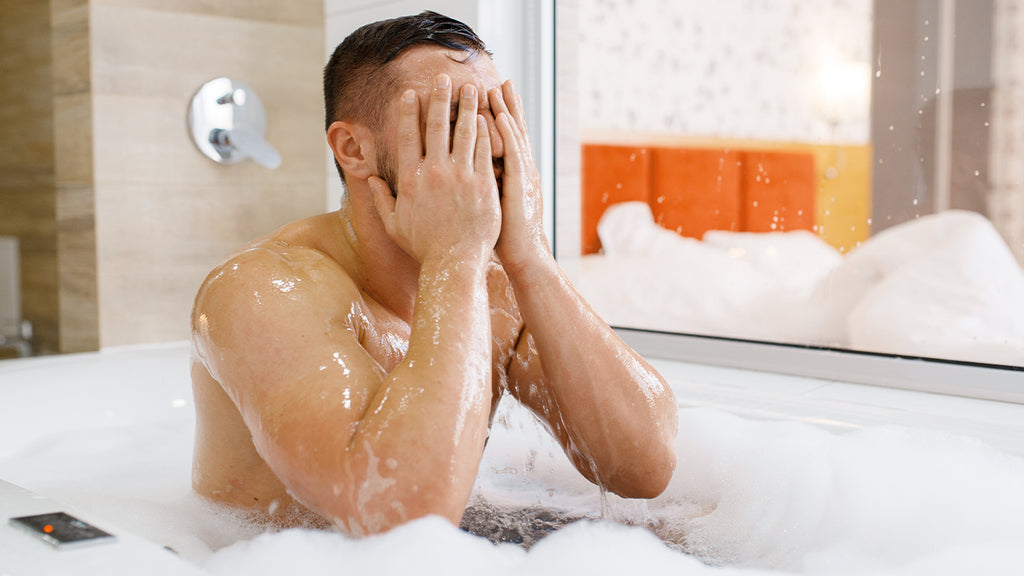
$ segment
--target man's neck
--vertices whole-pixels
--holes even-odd
[[[339,260],[362,291],[406,322],[411,320],[418,286],[419,264],[395,243],[388,236],[370,198],[366,195],[362,200],[344,197],[340,211],[336,212],[342,237],[347,249]]]

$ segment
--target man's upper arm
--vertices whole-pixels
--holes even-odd
[[[239,255],[208,278],[198,297],[193,317],[194,338],[202,360],[239,409],[260,454],[289,490],[308,506],[323,510],[324,486],[344,482],[344,456],[360,420],[386,374],[361,345],[351,313],[357,303],[358,291],[341,269],[310,249],[289,254],[257,247]]]

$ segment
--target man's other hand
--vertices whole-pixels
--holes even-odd
[[[538,258],[550,258],[550,253],[543,225],[543,209],[540,176],[535,164],[527,131],[522,99],[516,92],[511,80],[506,80],[500,89],[494,88],[488,92],[490,108],[495,117],[495,124],[504,143],[504,169],[501,204],[502,213],[501,232],[497,244],[497,253],[507,271],[512,274]]]

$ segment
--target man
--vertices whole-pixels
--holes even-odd
[[[473,486],[494,408],[505,392],[527,405],[552,431],[583,476],[622,496],[651,498],[663,491],[675,467],[676,400],[662,378],[595,315],[556,266],[543,231],[540,186],[525,130],[522,103],[510,82],[502,84],[483,44],[463,23],[426,11],[420,15],[371,24],[353,33],[339,46],[325,69],[326,135],[347,189],[340,211],[294,222],[248,245],[211,273],[198,293],[192,319],[195,354],[193,378],[197,415],[193,484],[196,491],[217,502],[263,511],[282,524],[305,511],[354,535],[380,532],[423,515],[438,514],[458,524]]]

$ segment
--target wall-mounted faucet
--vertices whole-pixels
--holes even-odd
[[[275,148],[265,141],[266,117],[262,103],[256,93],[244,83],[221,76],[206,83],[194,95],[188,113],[188,126],[194,142],[202,153],[217,163],[232,164],[251,158],[261,165],[274,170],[281,164],[281,157]]]

